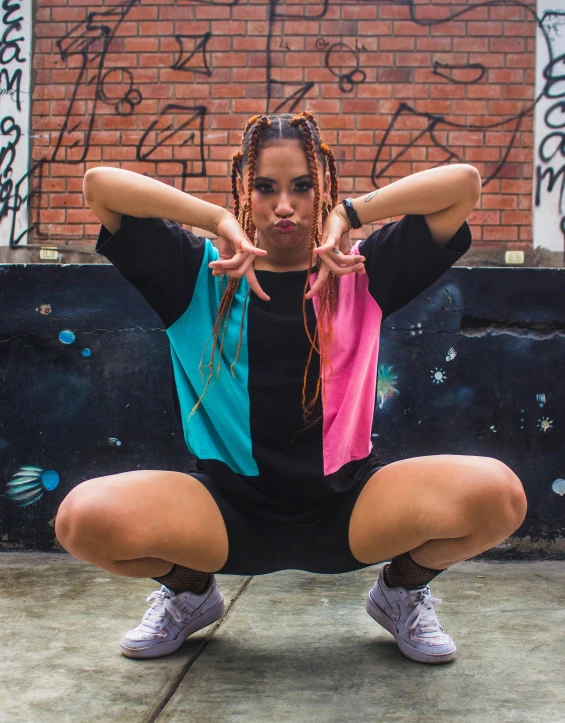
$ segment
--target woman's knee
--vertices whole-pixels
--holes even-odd
[[[96,543],[100,544],[107,536],[108,528],[111,521],[112,506],[101,499],[100,495],[93,494],[93,488],[98,480],[93,479],[81,483],[71,490],[68,495],[64,498],[57,511],[55,519],[55,534],[62,547],[73,555],[84,554],[91,545]]]
[[[479,508],[483,526],[487,524],[493,528],[509,535],[521,526],[527,513],[527,500],[522,482],[516,474],[503,462],[495,458],[485,457],[482,462],[477,480],[474,501],[475,509]]]

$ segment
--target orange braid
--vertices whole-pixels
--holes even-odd
[[[305,330],[311,345],[303,381],[302,404],[307,428],[319,421],[320,417],[309,423],[307,418],[319,396],[322,376],[325,372],[324,362],[328,361],[326,353],[332,338],[332,317],[336,307],[339,287],[337,276],[330,271],[327,282],[320,292],[320,310],[313,339],[310,333],[307,321],[306,300],[303,295],[303,315]],[[251,198],[261,134],[277,116],[255,115],[247,121],[242,140],[242,149],[248,132],[251,128],[247,165],[248,192],[244,208],[240,209],[237,181],[238,176],[242,177],[243,151],[237,151],[232,158],[232,192],[234,199],[234,213],[249,239],[255,245],[256,229],[252,219]],[[314,263],[313,250],[321,244],[320,216],[321,195],[316,153],[316,144],[310,123],[320,138],[319,128],[313,115],[306,111],[291,117],[290,124],[300,130],[314,187],[314,208],[309,250],[309,271]],[[214,340],[209,368],[210,373],[203,392],[190,414],[189,420],[198,407],[210,384],[218,338],[221,332],[220,358],[216,377],[218,377],[221,365],[221,359],[228,318],[240,279],[228,277],[227,285],[224,290],[224,276],[219,280],[222,293],[217,316],[212,333]],[[322,361],[314,399],[306,403],[306,383],[311,360],[314,350],[320,355]],[[321,143],[320,150],[327,160],[331,182],[331,208],[338,204],[338,186],[335,160],[332,151],[325,143]],[[250,293],[249,289],[244,300],[237,354],[230,368],[233,377],[233,368],[239,356],[242,340],[246,309]],[[329,212],[325,202],[322,206],[322,227]],[[326,311],[329,319],[329,331],[326,335],[325,322]],[[306,294],[310,277],[308,272],[304,289]],[[321,339],[321,352],[316,343],[318,335]],[[289,114],[282,114],[287,123]],[[318,270],[322,262],[317,258]],[[203,359],[210,338],[203,351]],[[202,358],[199,367],[201,372],[202,362]]]

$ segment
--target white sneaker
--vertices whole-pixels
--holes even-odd
[[[203,628],[218,620],[224,613],[224,599],[216,583],[215,577],[213,574],[207,588],[201,593],[183,592],[176,595],[164,585],[157,591],[151,592],[146,601],[152,603],[139,624],[124,635],[120,643],[121,652],[124,656],[132,658],[151,658],[164,656],[176,651],[190,634]]]
[[[428,585],[409,590],[399,587],[389,588],[384,581],[384,565],[380,568],[378,577],[367,598],[366,609],[371,616],[394,636],[401,651],[406,657],[419,662],[439,664],[451,661],[455,658],[456,647],[451,637],[444,632],[435,614],[434,605],[441,605],[441,600],[431,596]]]

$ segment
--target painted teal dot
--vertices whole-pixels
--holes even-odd
[[[41,478],[42,484],[45,489],[49,491],[53,490],[58,486],[59,482],[59,476],[57,472],[53,470],[47,470],[42,473]]]
[[[88,357],[92,354],[91,353],[90,349],[86,348],[81,351],[83,352],[81,352],[84,357]]]
[[[524,409],[520,409],[520,413],[524,413]]]
[[[553,482],[552,487],[553,491],[557,494],[562,496],[565,495],[565,479],[559,478],[558,478]]]
[[[72,344],[75,340],[75,335],[72,331],[68,330],[62,330],[59,335],[59,339],[62,343],[67,344]]]

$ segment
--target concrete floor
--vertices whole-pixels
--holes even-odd
[[[365,613],[365,597],[376,576],[377,567],[337,576],[288,571],[252,578],[217,576],[228,610],[222,620],[190,637],[175,654],[155,660],[130,660],[120,654],[119,641],[124,632],[138,623],[148,606],[145,599],[159,585],[151,580],[118,577],[61,553],[0,553],[0,619],[3,641],[0,671],[0,722],[5,723],[92,723],[96,721],[181,723],[264,723],[268,721],[343,723],[565,723],[565,645],[565,562],[492,563],[471,561],[457,565],[432,583],[432,594],[444,599],[437,616],[459,646],[456,662],[438,667],[414,663],[401,655],[392,637]]]

